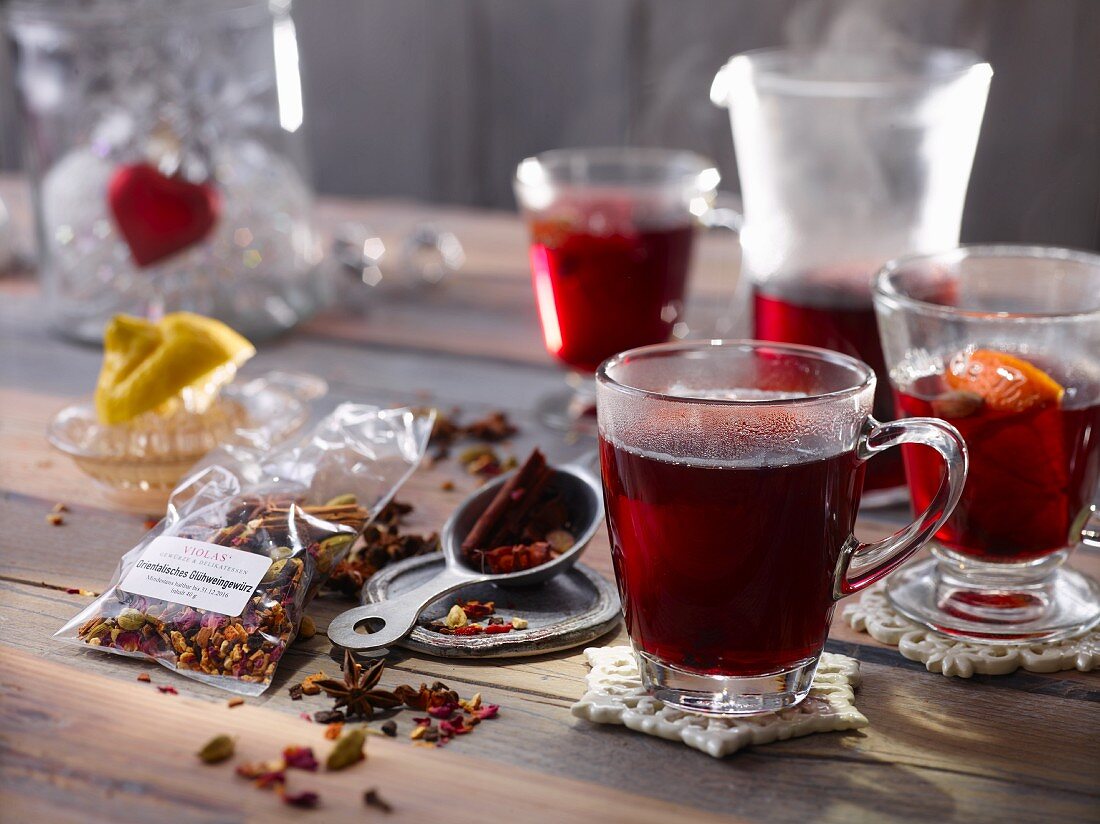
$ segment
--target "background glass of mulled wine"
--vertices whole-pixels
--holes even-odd
[[[684,297],[699,218],[711,209],[720,177],[712,162],[691,152],[644,148],[556,149],[521,161],[514,181],[516,197],[530,230],[529,252],[534,291],[545,345],[549,353],[569,370],[570,390],[542,399],[538,405],[539,418],[555,428],[570,429],[591,421],[594,410],[593,374],[602,361],[629,348],[667,341],[675,330],[683,332]]]
[[[875,369],[879,382],[873,412],[880,421],[893,419],[894,411],[871,299],[871,279],[884,262],[905,253],[938,251],[958,244],[964,201],[992,72],[990,66],[968,51],[908,47],[855,52],[767,49],[734,56],[716,77],[710,94],[714,103],[729,108],[743,200],[742,267],[737,313],[752,316],[752,338],[820,346],[859,358]],[[901,454],[893,453],[867,466],[865,504],[887,504],[905,500]]]
[[[945,253],[902,258],[885,266],[875,284],[875,304],[898,409],[902,415],[936,415],[959,429],[969,449],[970,471],[959,505],[934,539],[932,559],[902,569],[889,579],[888,592],[895,607],[908,617],[941,632],[985,642],[1050,640],[1083,632],[1100,621],[1100,588],[1094,580],[1064,566],[1071,549],[1089,534],[1100,545],[1100,525],[1088,526],[1097,505],[1100,459],[1100,255],[1048,247],[966,246]],[[913,504],[923,507],[938,484],[938,468],[927,449],[906,446],[903,451]]]
[[[631,350],[606,361],[596,373],[599,444],[613,562],[627,626],[647,691],[662,701],[692,711],[716,714],[743,714],[775,710],[795,704],[808,694],[837,599],[871,584],[910,556],[942,525],[962,490],[966,461],[960,436],[947,424],[931,418],[880,424],[871,417],[876,375],[865,363],[838,353],[805,346],[713,341],[672,343]],[[927,507],[915,521],[889,538],[868,545],[852,537],[868,458],[900,443],[919,443],[939,452],[947,469]]]

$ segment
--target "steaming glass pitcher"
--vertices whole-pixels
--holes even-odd
[[[729,109],[744,206],[744,222],[741,230],[742,270],[736,308],[745,332],[758,339],[816,345],[856,357],[871,365],[879,377],[873,414],[881,422],[895,417],[871,300],[870,279],[881,265],[900,254],[937,251],[958,244],[962,210],[992,72],[973,52],[939,49],[917,49],[886,53],[801,52],[776,49],[736,55],[718,72],[711,89],[712,102]],[[872,460],[867,466],[865,503],[880,504],[900,499],[905,477],[897,449]]]

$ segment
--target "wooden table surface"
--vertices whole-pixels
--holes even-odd
[[[370,738],[368,763],[338,774],[294,774],[294,786],[319,790],[323,807],[315,812],[291,809],[233,775],[232,768],[202,766],[193,753],[215,733],[236,734],[241,757],[270,758],[291,742],[327,751],[321,728],[298,715],[327,705],[320,699],[291,702],[286,687],[320,668],[337,674],[324,633],[292,647],[267,694],[229,710],[226,694],[147,664],[65,645],[50,636],[91,599],[66,589],[103,590],[122,554],[138,541],[159,502],[113,494],[93,484],[45,442],[46,423],[63,405],[92,391],[100,360],[97,349],[70,344],[51,332],[33,278],[10,275],[0,287],[0,821],[217,821],[380,818],[362,805],[362,790],[376,786],[394,807],[394,821],[629,820],[893,820],[1024,821],[1100,820],[1100,687],[1095,674],[1065,673],[945,679],[836,621],[828,648],[858,657],[865,677],[856,702],[871,724],[858,732],[820,734],[742,751],[724,760],[626,730],[575,720],[568,708],[582,693],[586,667],[579,651],[498,662],[454,662],[402,651],[393,655],[382,686],[442,679],[466,696],[475,692],[502,706],[500,718],[440,749],[416,747],[407,739],[408,713],[398,717],[399,738]],[[457,233],[467,248],[467,265],[446,287],[426,292],[364,289],[292,334],[262,346],[248,372],[278,367],[312,371],[327,378],[332,388],[318,412],[343,399],[385,404],[460,406],[467,416],[504,408],[522,429],[504,451],[521,456],[536,443],[554,459],[568,459],[591,447],[540,427],[530,412],[537,396],[560,386],[561,375],[542,350],[528,279],[522,228],[513,216],[399,204],[325,201],[318,208],[326,227],[351,218],[372,225],[394,250],[412,224],[430,219]],[[437,530],[453,504],[476,483],[452,460],[419,470],[398,496],[416,505],[410,531]],[[697,261],[693,304],[698,319],[728,296],[737,273],[737,251],[731,237],[705,237]],[[0,180],[0,193],[14,214],[19,245],[29,246],[30,222],[23,184]],[[309,610],[321,630],[348,602],[325,594]],[[607,537],[602,533],[586,553],[585,563],[611,576]],[[44,519],[57,501],[70,506],[64,527],[50,527]],[[180,692],[171,696],[135,679],[142,672]],[[888,529],[881,519],[860,521],[867,535]],[[1079,554],[1074,563],[1096,570],[1097,558]],[[598,643],[624,642],[621,630]]]

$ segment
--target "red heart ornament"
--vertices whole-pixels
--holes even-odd
[[[172,255],[201,240],[211,231],[218,219],[221,204],[218,192],[211,184],[196,184],[177,177],[166,177],[148,163],[117,167],[108,183],[108,203],[115,220],[138,266],[146,267]]]

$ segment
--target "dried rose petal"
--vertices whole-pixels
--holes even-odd
[[[158,685],[157,687],[158,691],[164,694],[178,695],[178,691],[173,686],[165,685]]]
[[[308,771],[316,771],[320,763],[315,759],[312,748],[292,745],[285,748],[283,752],[283,758],[287,766],[293,768]]]
[[[437,707],[430,707],[427,711],[431,717],[439,719],[449,718],[453,714],[457,708],[456,705],[448,703]]]
[[[281,799],[285,804],[301,808],[315,808],[319,805],[320,797],[316,792],[310,791],[303,791],[296,793],[287,793],[285,790],[280,792]]]
[[[286,780],[285,771],[281,770],[269,771],[271,772],[262,773],[256,777],[254,782],[256,787],[262,789],[268,789],[277,786],[282,786]]]
[[[499,709],[500,709],[499,705],[489,704],[476,711],[477,717],[481,720],[486,720],[498,717]]]

